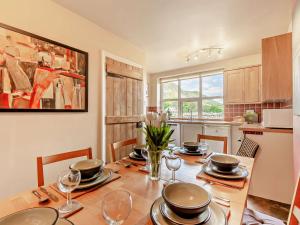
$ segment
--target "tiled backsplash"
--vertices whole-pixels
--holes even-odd
[[[292,101],[288,101],[284,102],[265,103],[257,104],[235,104],[225,105],[224,108],[224,120],[227,121],[232,121],[234,116],[243,116],[247,109],[248,110],[254,110],[258,115],[259,122],[263,121],[262,120],[262,110],[265,109],[277,109],[288,108],[292,108]]]

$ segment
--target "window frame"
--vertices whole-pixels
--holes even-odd
[[[223,99],[223,107],[224,105],[224,72],[223,70],[221,71],[217,71],[209,73],[205,73],[191,74],[178,76],[175,78],[167,79],[165,82],[164,80],[160,80],[160,105],[162,108],[164,100],[165,101],[177,101],[178,103],[178,116],[179,118],[183,118],[182,110],[183,102],[197,102],[198,106],[198,117],[196,118],[203,118],[203,112],[202,114],[203,108],[202,101],[204,100],[217,99]],[[220,75],[220,73],[223,77],[223,95],[221,96],[213,96],[203,97],[202,90],[202,79],[203,77]],[[181,81],[183,80],[194,79],[196,78],[200,79],[199,80],[199,97],[186,98],[182,98],[181,95]],[[163,96],[163,83],[171,82],[173,81],[177,81],[178,83],[178,98],[168,99],[164,99]],[[224,110],[223,113],[223,117],[221,118],[216,118],[219,119],[224,119]]]

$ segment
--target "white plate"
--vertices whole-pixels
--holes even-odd
[[[209,205],[209,206],[211,210],[211,215],[210,219],[206,222],[205,222],[201,225],[227,225],[227,221],[226,216],[224,212],[216,203],[212,202]],[[175,224],[171,222],[167,220],[169,219],[164,218],[160,211],[160,204],[164,201],[162,197],[161,197],[156,200],[155,201],[152,206],[150,211],[150,215],[152,222],[156,225],[170,225]]]
[[[102,174],[103,170],[100,170],[102,171],[96,174],[92,177],[91,178],[81,179],[81,181],[79,182],[84,183],[89,182],[95,180],[96,179]]]
[[[137,157],[135,153],[133,152],[132,151],[129,155],[129,159],[130,158],[134,160],[141,161],[145,161],[145,159],[143,158]]]
[[[48,207],[44,207],[42,208],[32,208],[23,210],[9,215],[0,219],[0,225],[18,225],[22,224],[31,225],[55,225],[58,218],[58,212],[56,209]]]
[[[184,225],[194,225],[201,224],[209,220],[210,216],[210,208],[208,207],[204,212],[200,214],[196,217],[189,219],[183,218],[174,213],[171,209],[169,209],[165,202],[162,202],[160,205],[160,210],[163,216],[173,222],[177,224]]]
[[[96,179],[90,182],[82,183],[80,183],[78,187],[77,186],[76,190],[79,190],[93,187],[100,184],[106,180],[111,176],[111,170],[109,169],[104,168],[103,171],[100,176]]]
[[[225,174],[230,174],[228,175],[236,174],[240,171],[240,167],[236,167],[236,168],[230,171],[224,171],[220,170],[215,166],[210,163],[210,165],[209,165],[213,171],[218,173]]]
[[[178,147],[174,150],[177,150],[179,153],[187,155],[200,156],[204,155],[206,153],[199,151],[195,151],[193,152],[189,151],[185,148],[181,147]]]
[[[238,167],[239,169],[237,173],[233,174],[224,174],[215,172],[209,165],[205,164],[203,166],[203,171],[207,174],[214,177],[224,179],[243,179],[247,177],[248,176],[248,172],[246,168],[240,166]]]

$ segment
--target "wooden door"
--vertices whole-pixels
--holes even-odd
[[[288,100],[292,98],[292,37],[291,32],[287,34],[281,35],[275,37],[267,38],[262,40],[262,100],[265,101],[284,100]]]
[[[130,73],[121,74],[116,74],[108,72],[106,78],[106,142],[107,146],[106,153],[106,160],[107,162],[111,161],[111,154],[109,146],[111,143],[119,141],[133,138],[137,138],[138,134],[137,123],[142,120],[143,106],[143,81],[139,79],[136,79],[136,72],[133,78],[129,77]],[[127,155],[132,148],[132,146],[128,146],[123,148],[116,152],[116,158],[119,159]],[[122,73],[122,69],[114,70]],[[118,63],[118,67],[121,67],[118,61],[113,63]]]
[[[261,87],[260,89],[261,84],[260,83],[261,78],[260,67],[258,66],[253,67],[245,68],[244,74],[244,78],[245,96],[245,103],[256,103],[261,102],[260,93]]]
[[[243,103],[244,101],[244,69],[238,69],[236,70],[225,71],[225,103]]]

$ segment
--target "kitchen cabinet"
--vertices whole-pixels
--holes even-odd
[[[225,102],[228,103],[242,103],[244,99],[244,70],[243,69],[239,69],[235,70],[225,71]]]
[[[252,66],[250,67],[243,68],[227,71],[225,71],[224,93],[225,99],[225,104],[235,104],[256,103],[261,102],[261,66]]]
[[[236,155],[236,154],[238,151],[241,145],[241,142],[243,138],[243,132],[239,129],[240,127],[240,125],[232,125],[231,128],[231,149],[228,150],[230,150],[229,154]]]
[[[244,71],[244,102],[247,103],[256,103],[261,101],[261,70],[260,66],[255,66],[253,67],[245,68]]]
[[[204,125],[203,133],[206,135],[219,136],[227,137],[227,146],[228,152],[230,155],[231,143],[231,127],[229,126],[211,125]],[[205,140],[205,144],[206,142],[209,146],[209,150],[214,152],[223,153],[223,142],[207,140]]]
[[[195,142],[197,141],[197,134],[203,134],[203,125],[201,124],[186,124],[182,123],[181,126],[181,143],[186,141],[190,141]]]
[[[178,123],[169,123],[167,124],[171,126],[171,129],[175,130],[174,131],[171,137],[171,139],[175,140],[174,141],[173,143],[177,146],[180,146],[180,124]]]
[[[248,134],[245,136],[259,144],[259,148],[255,157],[255,162],[250,187],[249,194],[267,199],[290,204],[293,196],[294,186],[293,153],[293,133],[263,132],[262,135]]]
[[[281,35],[277,36],[263,39],[262,42],[262,100],[266,102],[269,101],[277,101],[288,100],[292,98],[292,37],[291,33]]]

